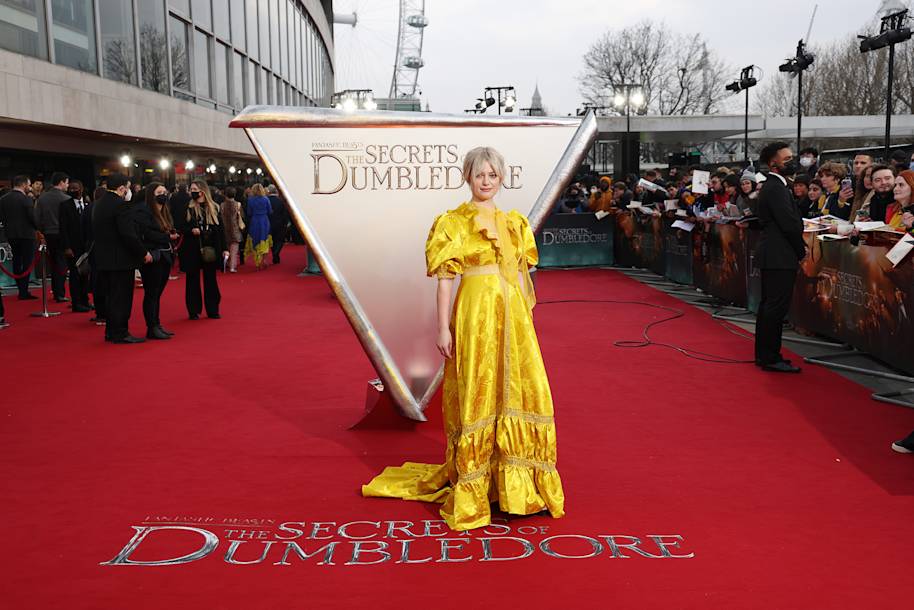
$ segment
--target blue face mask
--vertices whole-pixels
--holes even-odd
[[[910,168],[913,172],[914,170],[914,161],[912,161],[909,166],[909,170]]]

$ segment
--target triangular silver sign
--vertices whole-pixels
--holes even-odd
[[[360,341],[390,395],[406,416],[422,422],[424,409],[441,381],[442,361],[436,349],[435,281],[426,277],[424,244],[435,216],[471,198],[461,176],[462,157],[469,149],[484,145],[499,149],[509,166],[503,190],[496,199],[502,210],[516,209],[527,216],[536,231],[585,156],[597,132],[596,120],[591,113],[582,119],[535,117],[491,117],[442,115],[417,112],[371,112],[349,113],[332,109],[257,106],[244,110],[230,124],[244,129],[290,207],[291,214],[311,248]]]

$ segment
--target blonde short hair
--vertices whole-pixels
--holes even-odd
[[[505,162],[503,156],[495,149],[491,147],[477,147],[467,152],[464,159],[463,168],[463,178],[469,184],[473,176],[481,171],[483,164],[488,163],[492,168],[501,181],[504,181],[506,170]]]

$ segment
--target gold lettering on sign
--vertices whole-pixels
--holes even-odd
[[[314,188],[311,194],[333,194],[337,193],[343,189],[347,182],[347,174],[346,167],[342,159],[336,155],[327,153],[311,154],[314,165]],[[327,191],[321,191],[320,186],[321,160],[326,158],[333,159],[338,164],[340,171],[340,181],[335,188]]]

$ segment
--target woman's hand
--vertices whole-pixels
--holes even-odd
[[[169,239],[173,241],[177,241],[180,237],[179,233],[173,231],[169,233]]]
[[[902,221],[905,227],[909,230],[914,226],[914,215],[910,212],[905,212],[902,217]]]
[[[198,228],[193,228],[191,232],[193,236],[198,236],[201,234],[201,230]]]
[[[446,328],[440,331],[436,345],[441,355],[448,359],[452,358],[452,349],[453,345],[451,331]]]

